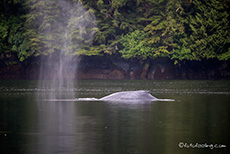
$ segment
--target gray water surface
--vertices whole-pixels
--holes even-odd
[[[74,91],[78,98],[100,98],[109,94],[120,91],[141,90],[149,90],[153,96],[162,99],[175,99],[175,102],[169,102],[159,101],[148,103],[112,102],[90,101],[65,101],[49,102],[37,99],[37,96],[41,96],[52,93],[52,89],[38,89],[37,85],[37,81],[1,80],[0,85],[0,153],[5,154],[77,154],[167,154],[175,153],[202,154],[228,153],[230,145],[230,127],[229,123],[230,117],[229,113],[230,105],[230,81],[153,81],[149,80],[145,81],[139,80],[88,80],[76,81],[76,87],[72,89],[65,89],[64,94],[68,95],[68,91]]]

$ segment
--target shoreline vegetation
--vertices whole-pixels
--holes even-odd
[[[86,0],[68,0],[64,1],[60,0],[55,1],[51,0],[2,0],[0,6],[0,79],[34,79],[38,78],[39,69],[41,57],[45,57],[58,52],[62,49],[64,32],[68,29],[69,38],[72,44],[67,44],[67,54],[76,56],[76,62],[79,63],[78,72],[74,76],[80,79],[230,79],[230,47],[229,0],[208,0],[204,1],[194,0]],[[86,20],[92,18],[93,15],[96,19],[79,35],[80,28],[74,28],[74,23],[82,17]],[[70,18],[70,20],[64,20],[65,15],[75,11],[78,5],[82,5],[86,11],[80,16]],[[65,6],[72,5],[71,9],[59,7],[60,4]],[[95,37],[87,37],[89,34]]]

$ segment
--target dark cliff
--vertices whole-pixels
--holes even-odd
[[[99,56],[83,56],[77,58],[76,63],[78,63],[77,73],[71,75],[66,73],[66,79],[69,76],[73,76],[77,79],[149,79],[153,80],[182,79],[230,79],[230,62],[228,61],[209,60],[197,61],[186,61],[180,62],[175,65],[174,62],[166,58],[159,58],[154,60],[144,61],[140,61],[136,59],[129,60],[125,60],[120,58]],[[39,72],[40,61],[39,57],[30,59],[22,63],[12,62],[13,57],[8,57],[8,64],[6,59],[0,62],[0,79],[39,79]]]

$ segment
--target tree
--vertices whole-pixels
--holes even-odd
[[[7,1],[5,0],[0,2],[1,6],[0,11],[0,41],[1,39],[0,46],[0,52],[6,53],[12,55],[12,54],[15,55],[20,50],[19,48],[20,44],[24,41],[23,37],[23,33],[22,30],[23,24],[22,24],[24,20],[23,21],[22,15],[24,14],[24,10],[22,4],[22,0],[9,0]]]
[[[144,40],[146,37],[146,33],[142,31],[138,30],[135,31],[126,35],[122,37],[121,42],[123,49],[119,51],[122,55],[122,57],[127,58],[125,59],[133,58],[146,59],[150,57],[154,58],[154,49],[149,46],[148,45]]]
[[[92,37],[95,31],[95,19],[90,10],[85,10],[80,3],[80,1],[71,1],[35,0],[28,0],[25,4],[30,12],[25,15],[26,20],[25,29],[25,36],[29,42],[31,48],[27,51],[25,51],[20,54],[22,57],[33,54],[34,55],[39,55],[41,54],[46,55],[50,53],[63,51],[67,54],[82,54],[90,49],[90,42],[92,42]]]
[[[186,35],[180,39],[180,43],[181,47],[176,50],[172,53],[174,54],[172,58],[177,58],[180,60],[184,59],[193,60],[201,60],[205,58],[207,59],[212,58],[217,58],[221,60],[226,60],[230,58],[229,47],[230,40],[229,23],[229,13],[227,10],[229,9],[229,5],[226,5],[225,2],[213,0],[209,0],[203,1],[193,0],[192,8],[190,12],[184,14],[184,18],[186,19],[184,23],[186,28]]]
[[[122,38],[122,44],[124,48],[121,52],[125,58],[126,57],[130,57],[132,53],[133,57],[138,55],[144,59],[150,58],[163,57],[170,57],[170,52],[173,48],[178,47],[177,40],[175,39],[179,34],[183,33],[183,28],[180,21],[177,18],[177,14],[176,10],[181,6],[176,1],[172,0],[169,1],[161,0],[158,1],[139,1],[140,9],[141,7],[139,14],[143,14],[143,16],[138,18],[139,23],[143,26],[143,32],[136,31]],[[126,54],[127,52],[129,56]]]
[[[93,8],[94,10],[95,15],[97,19],[97,27],[98,27],[94,38],[92,50],[98,50],[102,53],[111,54],[116,54],[118,50],[120,50],[119,46],[119,42],[122,34],[127,33],[136,29],[137,29],[136,25],[135,10],[134,12],[136,2],[131,0],[97,0],[93,1],[85,1],[86,5],[90,5],[90,8]]]
[[[167,57],[175,61],[192,60],[199,60],[211,58],[217,58],[220,60],[229,60],[230,56],[230,50],[229,46],[230,42],[229,21],[229,0],[207,0],[203,1],[193,0],[108,0],[30,0],[4,0],[0,2],[0,52],[16,54],[22,61],[31,56],[45,55],[66,50],[65,54],[84,55],[100,55],[107,54],[119,56],[126,58],[153,59],[157,57]]]

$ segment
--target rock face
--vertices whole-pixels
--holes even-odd
[[[82,59],[79,64],[77,78],[80,79],[142,79],[159,80],[182,79],[230,79],[230,61],[226,62],[227,61],[223,62],[216,60],[190,61],[180,62],[179,64],[175,65],[173,61],[165,58],[160,58],[152,60],[145,62],[141,62],[137,60],[128,60],[112,58],[111,57],[107,58],[103,57],[88,57]]]
[[[230,79],[230,61],[222,61],[215,60],[191,61],[187,61],[181,62],[175,65],[174,62],[166,58],[160,58],[144,62],[139,60],[129,60],[119,59],[115,57],[95,56],[85,57],[87,56],[77,57],[76,63],[78,63],[77,74],[70,72],[64,76],[65,78],[88,79],[145,79],[156,80],[179,79]],[[40,62],[39,58],[32,58],[22,63],[5,64],[0,60],[0,79],[38,79],[40,70],[39,71]],[[47,79],[50,77],[46,77]]]
[[[2,67],[0,67],[0,79],[20,79],[24,78],[23,75],[22,71],[23,73],[24,71],[21,65],[19,64],[17,65],[10,65]]]

